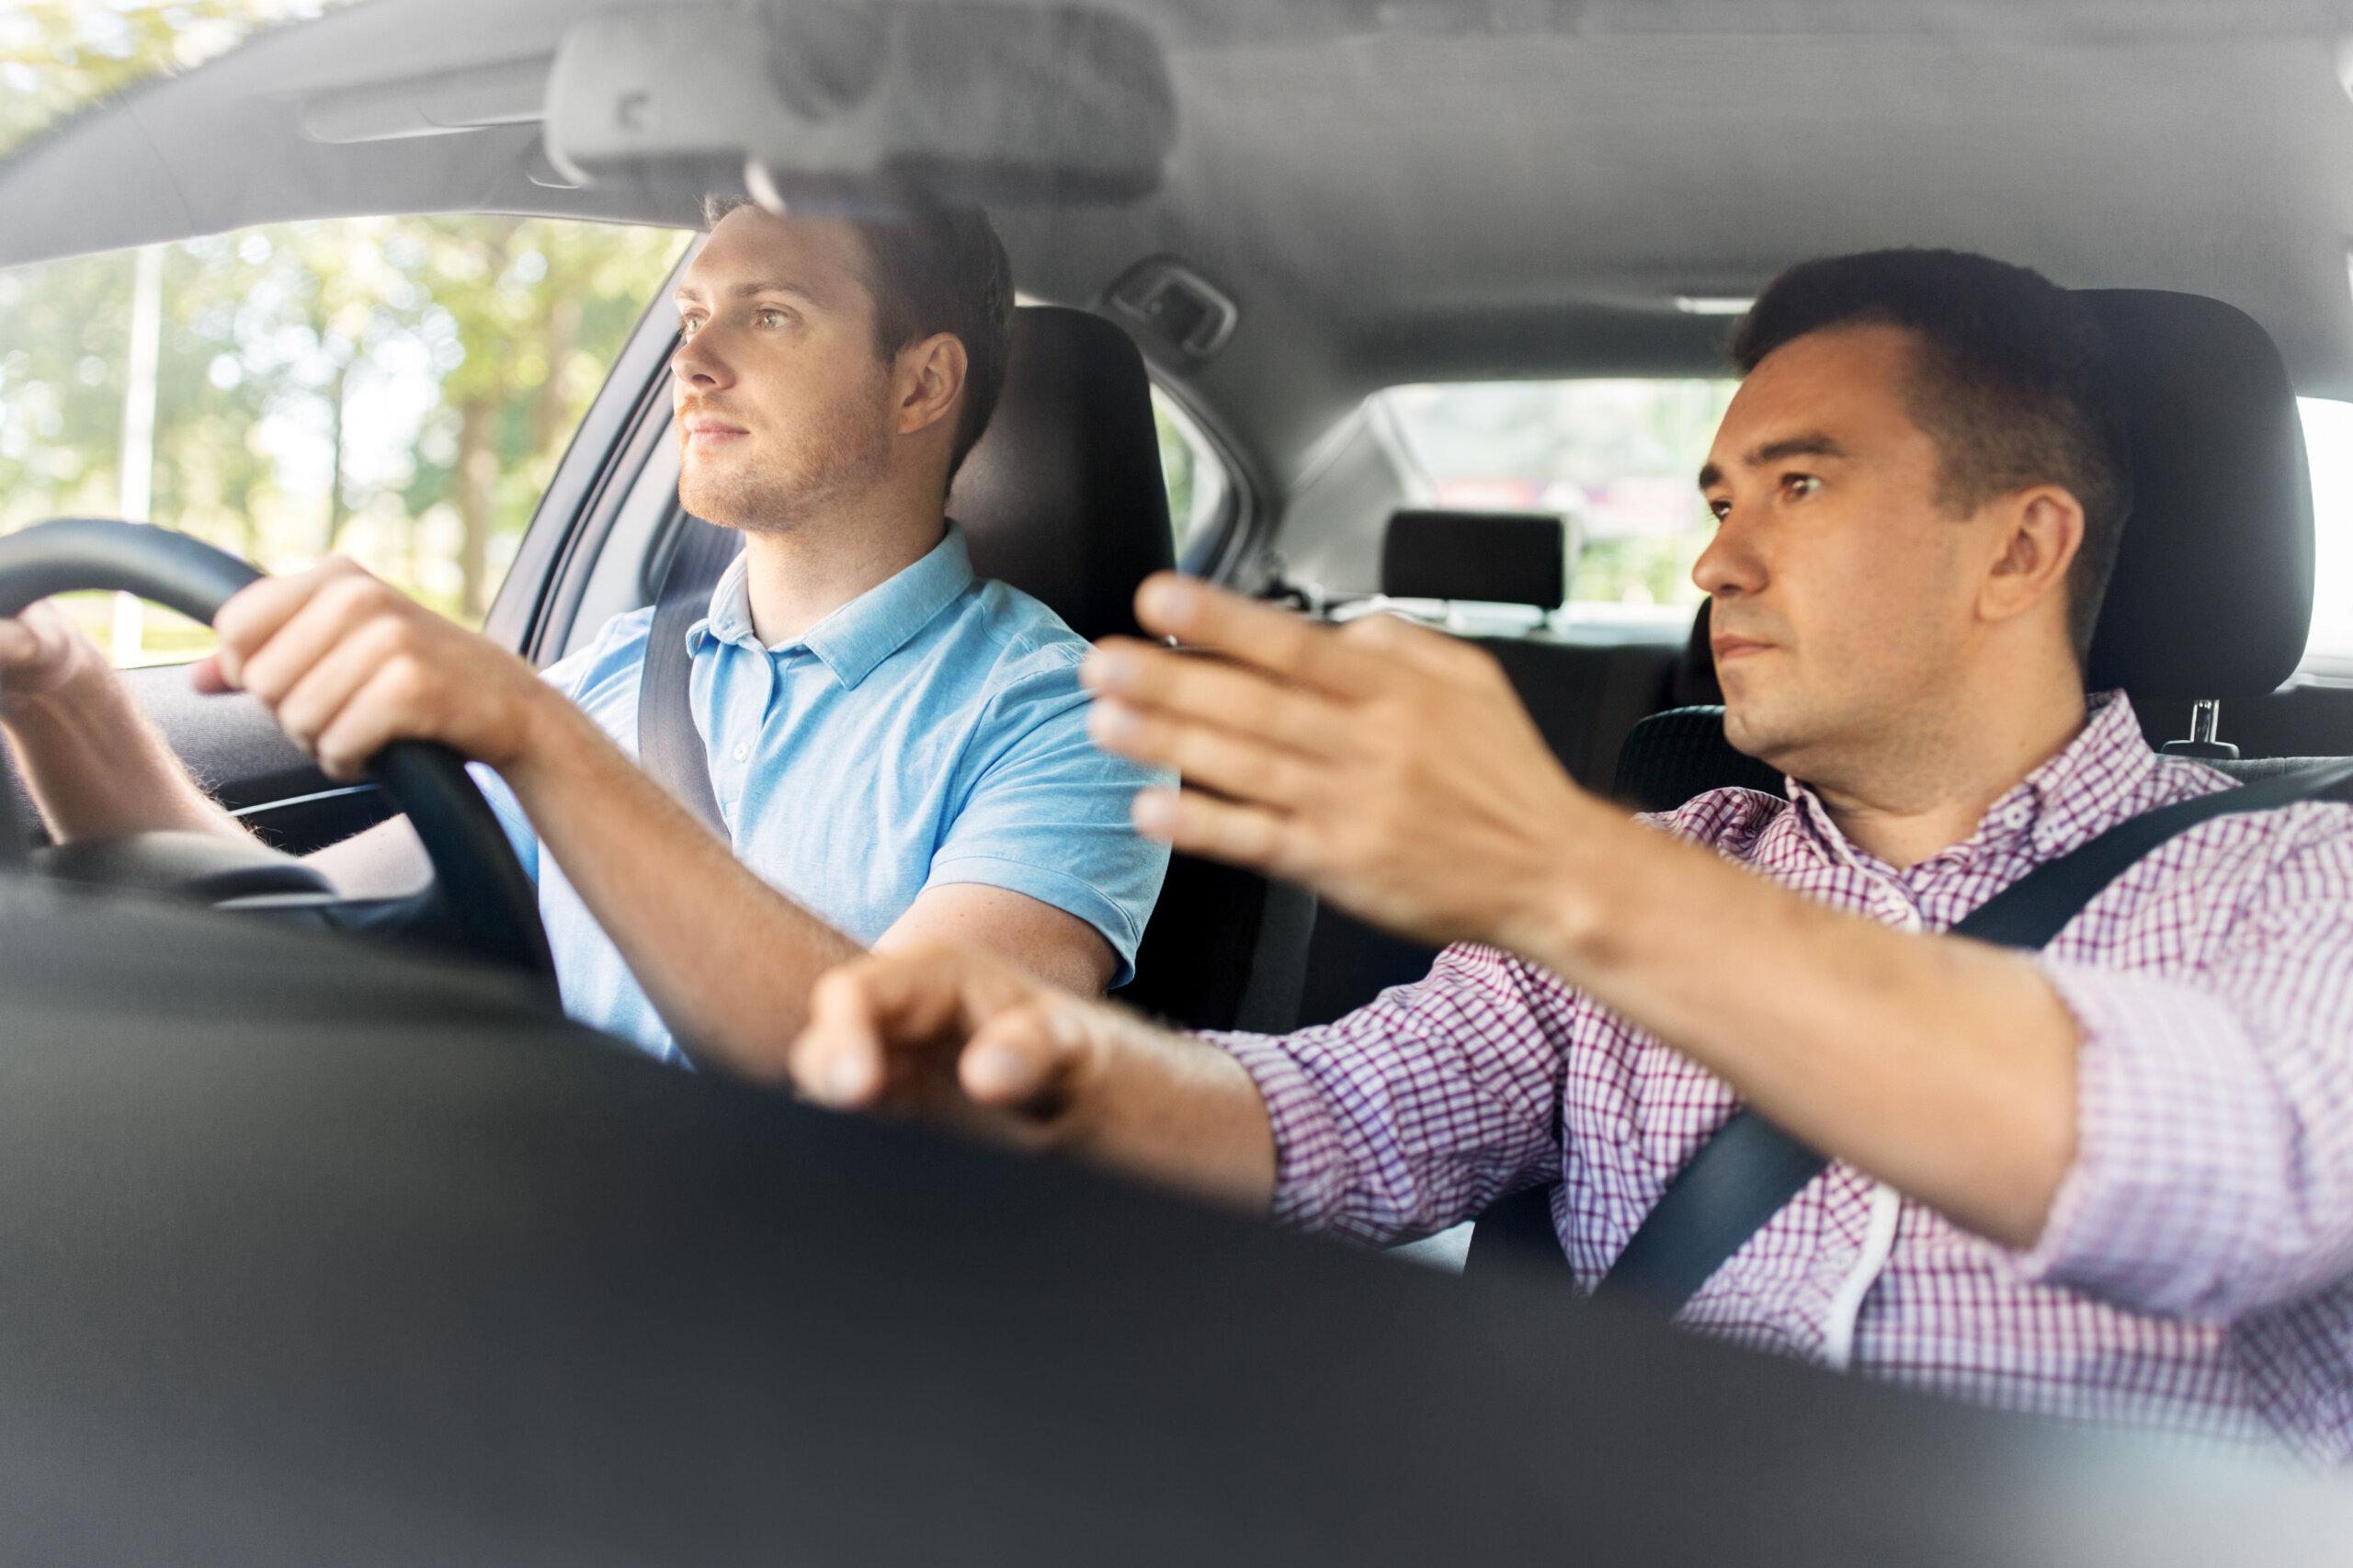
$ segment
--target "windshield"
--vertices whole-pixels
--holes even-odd
[[[341,551],[466,623],[478,625],[573,430],[688,239],[683,232],[507,217],[465,216],[356,220],[283,225],[0,271],[0,530],[63,516],[127,516],[185,530],[277,572]],[[85,596],[74,606],[123,664],[184,659],[209,643],[209,632],[156,607]]]
[[[188,0],[165,6],[111,0],[21,0],[0,8],[0,157],[65,119],[150,78],[193,68],[269,25],[313,17],[349,0]]]

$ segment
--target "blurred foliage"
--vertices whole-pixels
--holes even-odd
[[[1380,394],[1403,437],[1407,455],[1446,506],[1556,511],[1578,518],[1586,539],[1571,584],[1572,599],[1665,605],[1692,603],[1699,597],[1688,574],[1714,528],[1694,480],[1736,384],[1731,381],[1595,379],[1404,386]]]
[[[263,27],[320,14],[333,0],[183,0],[164,6],[132,0],[11,0],[0,8],[0,153],[5,153],[80,109],[106,100],[145,79],[189,69],[232,47]]]
[[[687,240],[675,232],[490,216],[338,221],[273,226],[165,247],[157,397],[153,517],[279,570],[341,548],[461,619],[478,620],[576,422]],[[123,253],[0,271],[0,529],[62,515],[106,515],[116,510],[134,256]]]
[[[165,247],[152,516],[280,571],[342,548],[450,613],[478,621],[569,436],[627,335],[686,243],[677,233],[495,216],[295,222]],[[123,253],[0,271],[0,529],[62,515],[117,512],[135,256]],[[20,0],[0,6],[0,153],[151,78],[192,68],[267,27],[315,15],[340,0],[190,0],[161,6],[121,0]],[[188,641],[156,612],[150,619],[167,644]]]
[[[1169,490],[1169,521],[1180,535],[1187,518],[1193,515],[1193,446],[1156,397],[1153,399],[1153,426],[1160,435],[1160,472],[1167,480]]]
[[[518,538],[581,416],[623,343],[685,246],[687,235],[668,231],[612,228],[541,220],[450,217],[415,221],[402,228],[404,237],[421,243],[420,271],[427,298],[426,325],[456,351],[444,354],[438,404],[420,435],[410,478],[399,492],[404,514],[414,518],[446,504],[461,523],[456,562],[460,614],[478,620],[494,585],[489,553]]]
[[[1586,541],[1578,556],[1570,595],[1572,601],[1671,605],[1696,603],[1700,595],[1690,578],[1691,570],[1711,534],[1705,529],[1678,535],[1619,538]]]
[[[1179,554],[1183,551],[1193,507],[1198,457],[1189,438],[1170,415],[1155,388],[1154,399],[1154,413],[1162,467],[1168,495],[1169,512]]]

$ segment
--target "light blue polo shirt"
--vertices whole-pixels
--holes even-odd
[[[1165,776],[1097,750],[1084,730],[1087,699],[1075,675],[1087,645],[1040,602],[1001,583],[975,578],[962,536],[955,528],[924,558],[824,618],[797,641],[769,649],[755,636],[741,555],[715,585],[708,617],[689,628],[691,710],[708,746],[711,781],[739,857],[766,881],[862,944],[871,944],[930,886],[976,882],[1019,892],[1087,921],[1115,949],[1123,983],[1166,869],[1167,847],[1137,836],[1129,821],[1133,794]],[[515,796],[484,767],[473,769],[534,878],[568,1013],[668,1061],[684,1058],[653,1006],[553,858],[544,857]],[[635,756],[640,685],[653,608],[615,617],[589,646],[551,666],[545,676]]]

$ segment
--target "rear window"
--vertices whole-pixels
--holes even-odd
[[[1567,380],[1544,381],[1402,386],[1379,394],[1399,434],[1404,458],[1434,503],[1461,509],[1556,510],[1579,521],[1584,540],[1569,591],[1572,603],[1693,606],[1699,597],[1688,574],[1714,528],[1694,481],[1736,381],[1729,381]],[[2303,678],[2353,685],[2353,402],[2303,398],[2300,403],[2313,481],[2316,532],[2315,594]]]
[[[1636,607],[1695,606],[1700,597],[1688,574],[1715,526],[1694,481],[1737,382],[1730,380],[1581,380],[1407,385],[1378,394],[1399,435],[1411,476],[1437,506],[1468,509],[1556,511],[1574,520],[1583,541],[1568,585],[1571,602]]]

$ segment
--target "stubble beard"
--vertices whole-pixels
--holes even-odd
[[[807,422],[783,451],[746,453],[747,460],[728,465],[697,464],[690,452],[681,466],[679,501],[688,514],[713,524],[747,532],[776,534],[794,532],[877,487],[888,474],[892,449],[880,396],[872,400],[847,400],[828,410],[822,419]]]
[[[1935,687],[1930,673],[1921,670],[1907,679],[1889,679],[1831,692],[1808,689],[1793,680],[1751,691],[1726,689],[1726,738],[1735,749],[1819,789],[1879,797],[1914,790],[1924,769],[1934,771],[1943,755],[1931,737],[1920,733],[1921,699],[1915,694]]]

